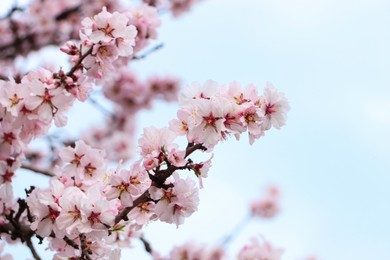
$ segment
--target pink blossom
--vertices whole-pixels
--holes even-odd
[[[36,231],[36,233],[43,237],[49,237],[52,232],[58,236],[63,236],[63,232],[58,228],[57,223],[57,218],[60,214],[61,208],[51,196],[50,192],[46,191],[42,191],[38,189],[36,189],[28,196],[27,201],[31,213],[34,217],[34,220],[31,224],[31,228]]]
[[[24,101],[28,95],[29,91],[27,87],[22,87],[21,84],[18,84],[12,81],[0,81],[0,105],[4,107],[11,115],[15,117],[18,116],[18,115],[24,104]]]
[[[113,225],[115,217],[118,213],[118,210],[116,206],[116,200],[112,200],[108,201],[103,195],[98,186],[94,186],[86,192],[86,196],[88,197],[92,207],[85,208],[85,214],[87,217],[88,222],[83,227],[80,231],[83,232],[90,232],[93,230],[107,230],[107,228]]]
[[[41,69],[37,71],[29,74],[23,78],[22,83],[27,85],[31,92],[30,96],[25,101],[25,107],[31,111],[36,111],[36,113],[28,115],[29,119],[38,119],[48,124],[54,117],[57,126],[63,126],[64,124],[63,120],[61,120],[61,113],[64,113],[70,106],[74,100],[72,96],[62,88],[56,88],[52,77],[52,73],[46,70]]]
[[[262,125],[264,130],[269,130],[272,126],[278,129],[285,124],[287,118],[286,114],[290,109],[288,102],[283,93],[277,91],[272,84],[268,83],[264,91],[264,100],[261,100],[260,103],[261,108],[264,114],[264,121]]]
[[[184,13],[189,11],[194,3],[198,2],[200,0],[170,0],[170,8],[173,15],[177,17],[178,16],[182,15]]]
[[[261,244],[258,239],[254,238],[252,238],[250,243],[246,245],[242,248],[238,254],[237,259],[240,260],[265,260],[263,259],[272,260],[280,260],[282,255],[284,251],[283,249],[275,247],[271,243],[267,241],[263,241]]]
[[[160,26],[161,22],[157,12],[157,9],[146,4],[142,4],[141,6],[137,7],[131,7],[129,11],[126,14],[129,19],[131,24],[135,26],[137,30],[137,36],[135,40],[135,46],[134,48],[137,53],[139,51],[148,45],[151,39],[157,39],[157,28]]]
[[[102,181],[105,173],[105,163],[104,158],[105,154],[103,150],[94,149],[88,146],[84,141],[80,140],[75,143],[75,148],[67,147],[62,149],[59,153],[60,157],[66,164],[63,171],[65,176],[74,177],[75,183],[81,185],[89,186],[95,183],[95,182]]]
[[[83,26],[81,33],[81,40],[88,40],[95,44],[100,48],[99,45],[103,46],[103,45],[107,46],[112,45],[116,50],[119,56],[127,57],[133,53],[133,47],[135,44],[135,38],[137,34],[136,28],[132,25],[128,25],[129,20],[126,16],[122,14],[117,12],[111,13],[107,12],[106,8],[104,8],[99,14],[95,15],[93,19],[89,18],[85,18],[82,22]]]
[[[251,212],[253,216],[261,218],[273,218],[280,210],[280,193],[277,187],[273,186],[269,186],[262,197],[256,200],[251,203]]]
[[[206,99],[200,99],[193,102],[196,107],[196,112],[194,115],[195,118],[194,122],[195,124],[189,128],[189,132],[187,136],[190,142],[201,143],[208,148],[211,148],[217,144],[223,138],[222,133],[225,129],[223,118],[224,118],[223,109],[224,104],[222,102],[216,103]]]
[[[187,177],[185,180],[181,179],[177,173],[173,174],[174,179],[173,183],[174,187],[166,189],[159,189],[152,187],[150,191],[152,199],[159,200],[156,205],[155,210],[156,215],[158,216],[160,220],[169,223],[174,223],[178,226],[184,223],[184,219],[189,216],[197,210],[198,202],[199,204],[198,190],[194,181]]]
[[[127,215],[130,220],[135,220],[136,225],[143,225],[156,218],[157,217],[154,212],[155,208],[155,203],[153,202],[144,202],[133,208],[128,215]]]
[[[176,136],[174,132],[173,132],[167,128],[160,128],[160,129],[153,127],[148,127],[150,128],[145,128],[143,133],[141,137],[138,142],[141,149],[141,155],[145,157],[147,156],[158,157],[162,150],[172,143]]]
[[[64,230],[67,235],[72,238],[78,235],[83,230],[85,230],[88,224],[88,217],[87,213],[90,212],[90,208],[92,208],[92,204],[86,194],[76,187],[69,187],[64,190],[63,196],[59,200],[59,204],[62,209],[60,215],[56,218],[57,225],[60,230]]]

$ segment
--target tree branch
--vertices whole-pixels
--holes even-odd
[[[31,240],[31,237],[27,237],[26,240],[26,244],[27,246],[30,250],[34,258],[34,259],[38,260],[42,260],[41,259],[34,247],[34,246]]]
[[[92,48],[93,50],[92,46],[86,53],[81,56],[80,56],[79,60],[75,63],[71,69],[66,75],[68,76],[72,76],[75,71],[79,68],[83,60],[92,53]]]
[[[148,50],[143,53],[144,54],[134,56],[132,59],[135,60],[141,60],[145,58],[154,52],[164,47],[164,45],[165,44],[161,43]]]
[[[55,175],[55,174],[47,170],[38,168],[34,166],[30,165],[22,164],[21,168],[24,169],[35,172],[36,173],[37,173],[50,177],[54,177]]]
[[[89,251],[87,247],[87,243],[85,234],[81,234],[79,235],[81,246],[81,259],[84,260],[92,260],[92,258],[90,256],[91,252]]]
[[[148,191],[145,191],[144,193],[133,202],[133,206],[124,208],[116,217],[115,220],[115,224],[119,223],[122,220],[128,221],[127,215],[130,211],[139,205],[150,200]]]
[[[139,238],[143,244],[146,251],[151,255],[153,255],[153,250],[149,241],[148,241],[142,236]]]
[[[158,187],[160,188],[164,187],[164,184],[167,178],[168,178],[172,175],[175,170],[182,169],[188,169],[181,167],[177,167],[173,165],[168,165],[168,168],[164,170],[159,170],[155,173],[154,177],[152,174],[152,186]],[[142,203],[146,202],[151,200],[149,196],[149,192],[145,191],[144,193],[133,202],[133,206],[124,208],[116,217],[115,220],[115,224],[119,223],[122,220],[128,221],[127,215],[130,211]],[[198,150],[206,150],[208,149],[202,145],[204,144],[197,144],[189,143],[186,149],[185,157],[187,157],[195,151]]]

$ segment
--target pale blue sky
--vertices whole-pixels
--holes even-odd
[[[166,253],[172,245],[193,239],[210,243],[216,242],[245,215],[248,203],[259,194],[267,183],[279,184],[283,194],[283,212],[278,218],[270,222],[256,221],[246,227],[232,245],[232,255],[252,236],[262,234],[274,243],[286,249],[284,260],[296,260],[313,253],[323,260],[381,260],[390,259],[390,211],[389,198],[390,140],[388,136],[390,128],[390,1],[382,0],[205,0],[190,13],[177,20],[164,16],[159,42],[164,42],[165,48],[133,66],[143,75],[169,73],[178,75],[187,83],[211,79],[224,83],[236,80],[244,84],[255,83],[261,90],[268,80],[287,95],[291,106],[287,125],[280,131],[272,131],[250,147],[245,137],[239,142],[232,140],[217,147],[212,169],[202,191],[199,210],[180,229],[164,224],[150,224],[146,231],[146,236],[157,250]],[[142,113],[139,117],[141,127],[150,125],[165,126],[178,108],[174,105],[157,104],[159,110]],[[123,253],[136,259],[149,259],[141,250],[133,249]],[[69,122],[72,129],[85,115],[79,115]],[[91,114],[91,107],[84,110]]]

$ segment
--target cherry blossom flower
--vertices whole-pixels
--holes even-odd
[[[264,195],[260,198],[256,200],[251,203],[251,210],[252,216],[258,217],[261,218],[273,218],[280,210],[280,193],[277,187],[273,186],[269,186],[266,190]]]
[[[270,260],[280,260],[282,255],[284,251],[283,249],[275,247],[271,243],[267,241],[263,241],[261,244],[258,239],[254,238],[252,238],[249,244],[245,245],[240,251],[237,256],[237,260],[261,260],[265,259]]]
[[[146,4],[142,4],[141,6],[137,7],[131,7],[129,11],[125,13],[129,19],[131,24],[135,26],[137,30],[137,36],[135,40],[135,45],[134,50],[137,52],[144,48],[149,44],[151,39],[157,39],[157,28],[160,26],[161,22],[155,7],[150,6]]]
[[[129,20],[126,16],[122,14],[117,12],[109,13],[105,7],[101,12],[93,17],[93,19],[89,18],[85,18],[82,22],[83,28],[82,27],[81,40],[88,40],[95,44],[100,48],[100,46],[107,46],[111,45],[114,46],[119,56],[127,57],[133,53],[133,48],[132,48],[135,44],[135,38],[137,34],[136,29],[134,25],[128,24]]]
[[[48,124],[54,117],[57,126],[64,126],[64,121],[61,114],[65,112],[70,106],[74,100],[70,93],[61,88],[56,88],[52,77],[52,73],[47,70],[41,69],[28,75],[22,79],[22,84],[27,84],[29,89],[31,92],[30,97],[26,98],[25,105],[26,108],[31,111],[36,111],[36,113],[29,115],[29,119],[38,119]]]
[[[155,203],[150,201],[142,203],[133,209],[132,209],[128,215],[129,220],[135,220],[136,225],[143,225],[147,223],[152,220],[156,219],[157,217],[154,212],[155,208]]]
[[[59,205],[62,209],[60,215],[56,218],[57,225],[60,230],[64,230],[67,235],[72,238],[76,236],[85,229],[88,224],[88,219],[89,215],[86,213],[91,212],[92,204],[86,194],[76,187],[69,187],[64,190],[63,196],[59,200]]]
[[[265,117],[262,125],[264,130],[269,130],[272,126],[278,129],[285,124],[287,118],[286,114],[290,109],[288,102],[283,93],[277,91],[272,84],[268,83],[264,91],[264,99],[260,105]]]
[[[118,170],[113,174],[111,175],[105,192],[108,199],[119,198],[123,206],[133,206],[133,197],[137,197],[147,190],[151,186],[151,181],[146,171],[138,162],[132,165],[131,170],[122,169]]]
[[[185,180],[180,178],[178,174],[174,172],[173,176],[174,180],[174,187],[166,189],[155,189],[153,186],[150,190],[151,196],[153,200],[159,200],[156,205],[155,210],[156,215],[158,216],[160,220],[169,223],[174,223],[178,226],[184,223],[185,217],[188,217],[197,210],[197,207],[199,202],[198,191],[193,180],[187,177]]]

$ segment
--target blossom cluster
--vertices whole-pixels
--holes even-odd
[[[106,98],[113,102],[114,108],[113,112],[109,115],[104,124],[92,127],[81,136],[89,145],[106,150],[108,159],[112,161],[117,161],[121,160],[126,161],[134,157],[135,146],[134,141],[131,137],[135,132],[136,119],[134,115],[141,110],[151,108],[154,100],[160,100],[172,102],[177,100],[180,83],[178,78],[171,76],[153,76],[145,81],[140,80],[136,73],[131,69],[127,67],[123,67],[111,73],[104,79],[104,83],[102,87],[103,92]]]
[[[269,242],[267,241],[260,242],[258,239],[254,238],[250,241],[250,243],[244,246],[240,251],[237,256],[238,260],[262,259],[273,260],[280,260],[282,255],[284,251],[283,249],[276,247]]]
[[[24,150],[33,139],[46,133],[53,121],[57,127],[65,126],[67,119],[65,113],[76,99],[84,102],[92,88],[94,78],[87,75],[94,74],[94,68],[82,64],[90,59],[103,61],[102,46],[114,46],[122,56],[131,56],[136,33],[134,25],[127,25],[129,20],[125,15],[118,13],[112,14],[104,10],[93,19],[85,20],[85,25],[82,30],[84,39],[80,48],[69,48],[70,43],[66,49],[72,54],[74,64],[71,70],[66,74],[61,68],[58,72],[41,68],[27,74],[18,82],[11,80],[0,80],[0,123],[1,127],[0,136],[0,162],[2,179],[0,185],[0,190],[5,190],[6,197],[2,195],[3,205],[9,205],[12,200],[12,188],[11,183],[15,170],[20,167],[20,163],[24,156]],[[111,36],[106,36],[106,31],[95,30],[97,26],[107,26],[104,28],[116,33]],[[81,50],[83,45],[90,47],[90,51],[83,54]],[[104,62],[98,65],[103,66]],[[96,49],[101,51],[94,52]]]
[[[119,259],[120,253],[118,246],[129,245],[133,237],[139,237],[143,227],[150,222],[159,220],[179,226],[198,209],[199,192],[211,166],[213,155],[203,161],[196,161],[190,156],[197,151],[211,154],[215,145],[231,136],[239,139],[241,134],[248,132],[250,145],[268,130],[283,127],[289,106],[285,96],[269,83],[261,96],[253,84],[243,87],[235,81],[224,86],[210,80],[204,84],[193,83],[178,96],[179,108],[177,115],[165,128],[145,128],[138,142],[140,152],[138,160],[128,165],[120,163],[115,169],[110,166],[109,161],[130,159],[134,145],[128,139],[134,132],[134,114],[141,109],[149,107],[153,99],[176,101],[179,87],[178,79],[171,77],[155,77],[143,82],[126,66],[131,61],[137,59],[136,55],[156,38],[160,21],[155,4],[144,4],[119,12],[110,12],[110,8],[119,7],[118,2],[96,1],[32,1],[27,11],[32,16],[18,20],[17,12],[0,22],[0,31],[5,31],[5,37],[0,40],[0,50],[4,44],[4,58],[12,58],[16,55],[23,55],[48,44],[67,41],[60,50],[70,57],[71,67],[68,71],[39,68],[19,77],[0,80],[0,223],[2,238],[30,242],[33,236],[49,242],[48,248],[55,252],[55,259]],[[67,124],[67,112],[76,100],[83,102],[91,100],[89,96],[95,85],[100,85],[105,96],[115,104],[115,110],[107,121],[110,127],[92,130],[80,140],[73,140],[59,150],[49,170],[37,169],[25,164],[31,141],[46,134],[53,123],[60,128]],[[12,181],[16,171],[21,168],[32,170],[50,176],[50,188],[33,188],[26,190],[27,199],[14,200]],[[170,0],[171,8],[175,15],[187,9],[194,1]],[[82,19],[79,14],[91,12],[103,4],[107,4],[98,14]],[[218,250],[207,252],[210,258],[224,255]],[[14,41],[23,42],[24,37],[31,37],[27,45],[13,45]],[[177,139],[183,135],[187,141],[186,147],[181,147]],[[76,34],[80,36],[80,42],[72,41]],[[12,23],[15,29],[9,33],[7,28]],[[43,7],[52,12],[46,17]],[[67,18],[74,15],[74,19],[69,23]],[[61,26],[56,29],[57,23],[63,20]],[[57,32],[64,36],[58,40]],[[193,254],[207,254],[193,251]],[[72,24],[81,22],[81,26]]]
[[[32,51],[38,50],[48,45],[61,45],[63,42],[78,38],[81,27],[81,21],[86,17],[91,17],[100,11],[105,6],[110,13],[115,10],[122,12],[127,11],[132,24],[137,28],[138,32],[136,50],[138,51],[147,45],[151,39],[157,38],[156,28],[159,26],[160,22],[157,16],[157,8],[165,10],[167,5],[170,11],[176,16],[184,11],[188,11],[195,1],[193,0],[169,0],[163,5],[157,3],[157,1],[142,1],[146,4],[139,7],[128,7],[118,0],[32,0],[27,7],[22,7],[14,6],[5,17],[0,18],[0,31],[2,34],[0,41],[0,59],[10,62],[19,55],[27,56]]]
[[[164,10],[169,10],[172,14],[172,15],[176,17],[181,15],[189,11],[195,3],[199,2],[199,0],[142,0],[149,5],[156,6]]]
[[[236,83],[231,83],[237,88],[235,92],[211,82],[201,85],[195,83],[186,89],[180,99],[188,98],[186,105],[180,111],[189,110],[194,119],[189,123],[180,122],[187,125],[186,137],[190,141],[184,150],[174,140],[183,133],[182,128],[146,128],[139,141],[141,159],[135,162],[129,167],[120,166],[116,169],[107,169],[104,152],[90,147],[82,141],[77,141],[74,147],[64,148],[60,153],[61,160],[56,168],[56,175],[51,182],[51,190],[43,191],[37,188],[30,194],[27,202],[34,220],[31,227],[40,236],[49,238],[54,245],[60,240],[70,239],[78,248],[62,242],[63,247],[57,247],[58,254],[62,257],[80,256],[80,249],[82,245],[82,237],[97,247],[90,254],[105,252],[105,257],[112,252],[106,247],[113,241],[121,241],[123,236],[116,234],[126,228],[138,230],[151,221],[158,220],[179,225],[197,210],[202,179],[206,177],[211,164],[211,159],[203,162],[195,162],[189,157],[196,149],[209,153],[216,144],[205,137],[204,131],[211,131],[206,128],[214,122],[206,122],[215,116],[219,100],[223,97],[231,102],[232,108],[237,103],[236,96],[244,98],[249,88],[240,89]],[[213,131],[219,130],[219,142],[231,134],[237,135],[241,133],[225,127],[225,117],[243,128],[249,128],[239,117],[245,116],[244,112],[238,113],[236,119],[220,113],[221,126],[211,126]],[[256,96],[255,100],[264,100],[256,104],[258,112],[262,111],[261,105],[276,105],[269,118],[272,122],[273,116],[281,117],[287,103],[274,88],[274,100],[283,101],[275,104],[263,97]],[[190,176],[182,177],[182,171],[191,171],[200,181],[199,186]],[[199,102],[209,102],[204,110],[200,110]],[[247,108],[236,107],[234,111],[246,111]],[[210,84],[216,87],[211,93],[204,90],[211,90]],[[175,126],[178,119],[171,121],[171,126]],[[199,122],[198,126],[191,122]],[[249,89],[255,90],[252,85]],[[253,104],[247,104],[248,108]]]
[[[118,1],[114,0],[101,0],[97,1],[91,0],[32,0],[26,8],[15,6],[6,17],[0,20],[0,30],[3,36],[0,40],[0,49],[2,50],[0,56],[3,59],[13,59],[19,55],[27,56],[32,50],[38,50],[48,45],[59,45],[68,40],[78,38],[80,27],[80,22],[83,18],[95,14],[100,11],[104,5],[110,10],[121,10],[122,7]]]
[[[269,130],[272,127],[279,128],[285,124],[286,118],[286,112],[290,109],[287,101],[283,94],[277,91],[272,85],[268,83],[264,91],[264,95],[260,97],[255,86],[251,84],[243,88],[236,82],[232,82],[226,86],[221,86],[212,81],[208,81],[204,85],[194,84],[185,90],[179,98],[179,102],[180,108],[177,114],[179,118],[170,122],[170,127],[178,133],[182,135],[186,135],[189,142],[202,144],[210,150],[220,141],[225,139],[230,135],[234,135],[238,140],[241,133],[248,131],[250,144],[253,144],[255,140],[263,136],[265,131]]]
[[[260,218],[264,218],[269,219],[274,217],[279,213],[280,209],[279,201],[280,199],[280,194],[279,189],[275,186],[269,186],[265,192],[264,196],[253,201],[250,206],[251,208],[251,212],[252,216]]]

